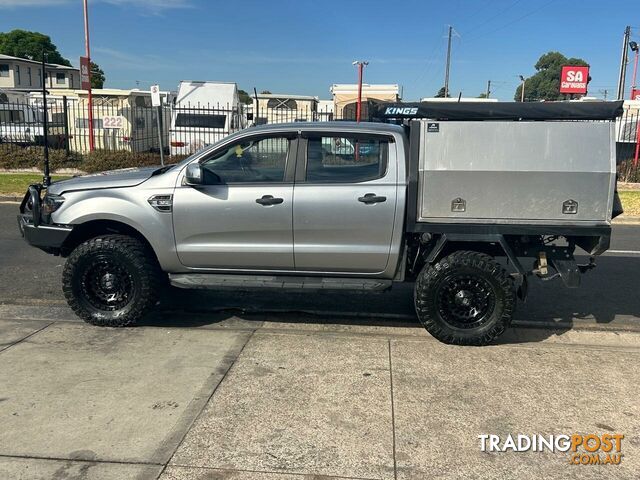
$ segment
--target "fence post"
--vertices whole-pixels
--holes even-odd
[[[67,157],[71,156],[70,155],[70,146],[69,129],[68,114],[67,97],[63,95],[63,116],[64,128],[65,148],[65,152]]]
[[[158,134],[159,146],[160,154],[161,166],[164,166],[164,157],[162,137],[162,127],[160,118],[162,107],[162,96],[160,99],[160,105],[156,109],[156,114]]]

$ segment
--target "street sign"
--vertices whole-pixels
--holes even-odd
[[[159,85],[152,85],[150,88],[152,104],[153,107],[157,107],[161,106],[160,94],[160,90]]]
[[[81,89],[85,90],[89,90],[91,88],[90,79],[90,65],[89,58],[81,56],[80,59],[80,71]]]
[[[589,66],[563,66],[562,68],[560,82],[560,93],[573,94],[587,94],[587,87],[589,76]]]

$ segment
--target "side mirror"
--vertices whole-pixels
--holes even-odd
[[[185,183],[188,185],[203,185],[203,177],[202,166],[197,162],[193,162],[195,163],[190,163],[187,167],[185,175]]]

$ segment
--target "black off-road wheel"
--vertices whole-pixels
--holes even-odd
[[[482,253],[470,251],[457,251],[432,265],[426,265],[419,275],[415,285],[414,300],[418,318],[430,334],[444,343],[460,345],[473,345],[477,346],[489,344],[503,333],[510,324],[515,309],[516,295],[513,281],[504,268],[491,257]]]
[[[99,326],[122,327],[133,325],[145,315],[157,302],[159,292],[163,285],[163,274],[154,255],[143,242],[131,236],[112,234],[89,239],[74,249],[67,259],[63,273],[63,291],[69,305],[79,317],[88,323]]]

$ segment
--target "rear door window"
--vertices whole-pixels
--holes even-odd
[[[311,183],[359,183],[375,180],[384,176],[387,168],[389,139],[383,137],[362,135],[354,136],[344,136],[311,136],[307,141],[305,181]]]

